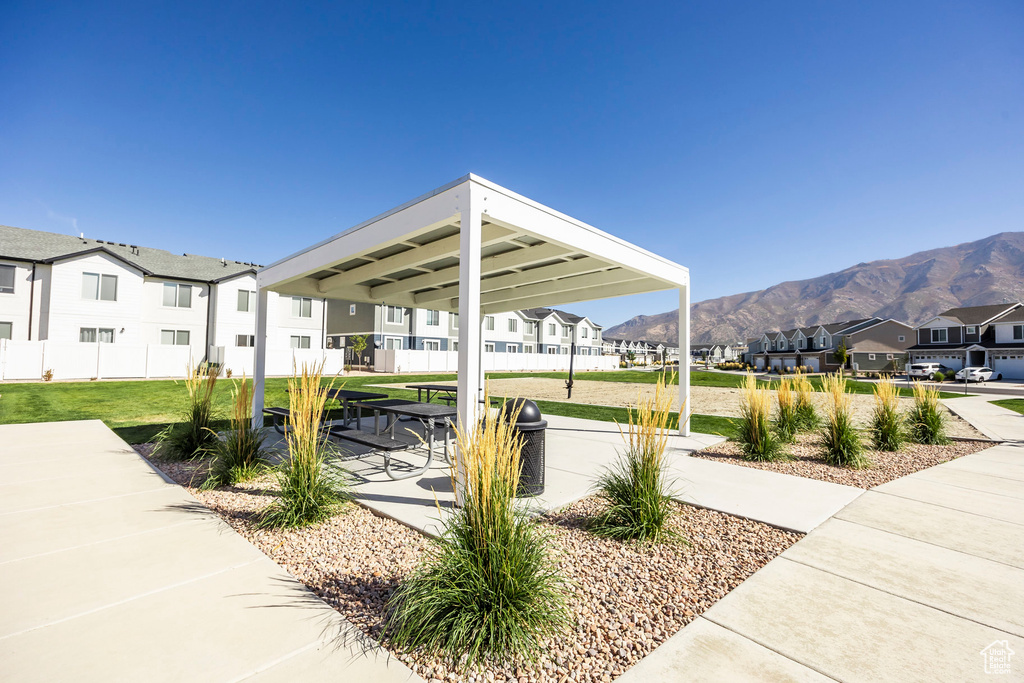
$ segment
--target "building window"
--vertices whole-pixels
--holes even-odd
[[[485,343],[484,348],[485,352],[488,352],[493,353],[495,350],[495,344],[493,343]]]
[[[459,313],[451,313],[450,316],[452,322],[451,323],[452,329],[459,329]]]
[[[403,347],[402,338],[398,337],[385,337],[385,350],[401,350]]]
[[[511,333],[516,333],[518,330],[518,320],[515,318],[510,318],[508,321],[508,331]]]
[[[548,346],[547,349],[547,354],[551,355],[555,355],[557,353],[557,349],[553,346]]]
[[[535,334],[535,323],[531,321],[526,321],[524,327],[524,333],[530,335]]]
[[[901,342],[905,342],[905,336],[903,335],[899,335],[898,337],[898,341]]]
[[[519,349],[517,344],[507,344],[506,347],[506,352],[509,353],[518,353]]]
[[[292,317],[305,318],[312,318],[312,299],[304,297],[292,297]],[[308,347],[292,347],[295,348],[309,348]]]
[[[868,354],[868,359],[872,361],[873,361],[876,359],[876,355],[874,354]]]
[[[161,330],[161,344],[168,345],[184,345],[186,346],[190,344],[190,332],[186,330]]]
[[[236,336],[236,347],[255,347],[255,335],[250,335],[240,334]]]
[[[90,342],[113,343],[114,339],[114,329],[110,328],[80,328],[80,342]]]
[[[85,299],[94,300],[117,301],[117,275],[102,275],[94,273],[83,273],[82,297]]]
[[[567,338],[571,336],[571,330],[570,326],[566,325],[562,325],[561,329],[563,338]]]
[[[439,340],[424,340],[424,350],[433,351],[440,351],[440,344]]]
[[[290,347],[294,349],[309,349],[311,338],[308,336],[290,336]]]
[[[484,326],[486,330],[491,331],[495,330],[495,321],[494,316],[485,316],[484,321]]]
[[[239,290],[237,294],[237,312],[251,312],[255,310],[256,306],[256,292],[249,290]]]
[[[12,332],[13,326],[12,322],[0,322],[0,339],[12,340]]]
[[[386,321],[390,324],[399,324],[403,323],[404,317],[404,310],[402,307],[390,306],[386,306]]]
[[[14,293],[16,271],[16,267],[11,265],[0,265],[0,293]]]
[[[569,348],[565,346],[561,346],[560,348],[559,346],[559,351],[560,355],[568,355],[569,352]]]
[[[1014,325],[1012,329],[1012,336],[1013,340],[1020,340],[1024,339],[1024,325]]]
[[[967,326],[966,329],[966,334],[971,335],[973,335],[977,333],[977,327],[975,326]]]
[[[581,338],[585,339],[589,338],[589,329],[585,327],[581,327],[580,334]]]
[[[894,358],[893,354],[887,354],[886,357],[887,360],[893,360]]]
[[[524,353],[534,353],[534,346],[530,344],[525,344],[523,350]]]
[[[931,328],[931,343],[947,343],[947,328]]]
[[[191,308],[192,286],[190,285],[170,283],[164,283],[163,288],[163,306],[169,307]]]
[[[426,310],[426,325],[431,326],[438,326],[440,318],[439,310]]]
[[[349,309],[349,315],[352,316],[356,314],[356,304],[352,303],[354,304],[350,304]]]
[[[450,342],[450,350],[454,352],[458,352],[458,341],[454,341]]]

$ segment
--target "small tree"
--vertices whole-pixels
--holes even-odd
[[[844,369],[849,359],[849,353],[847,348],[845,342],[841,342],[835,350],[834,355],[842,370]]]
[[[636,355],[634,351],[628,351],[626,355],[628,361],[630,365],[634,364],[636,359]]]
[[[352,349],[355,356],[357,365],[361,364],[361,355],[367,346],[367,335],[359,335],[351,337]]]

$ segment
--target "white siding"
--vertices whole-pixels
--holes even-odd
[[[206,336],[208,315],[209,289],[208,285],[199,283],[158,278],[146,278],[143,287],[142,312],[142,344],[161,344],[161,330],[187,330],[189,334],[189,344],[193,356],[197,358],[205,358],[207,341]],[[187,308],[163,305],[164,283],[191,285],[191,306]]]
[[[994,325],[995,331],[995,343],[1012,343],[1016,342],[1024,345],[1024,341],[1020,340],[1015,340],[1013,337],[1013,327],[1016,325],[1022,325],[1024,323],[1019,322],[1015,323],[1002,323]]]
[[[138,344],[147,342],[143,337],[141,321],[143,305],[143,276],[141,272],[119,260],[103,253],[94,253],[61,261],[52,265],[51,274],[48,339],[59,342],[79,342],[80,327],[113,328],[115,332],[115,343]],[[118,276],[116,301],[84,299],[82,295],[82,279],[85,272],[113,275]]]
[[[30,317],[31,279],[32,265],[11,261],[0,260],[0,265],[15,266],[15,284],[13,293],[0,293],[0,322],[10,322],[12,326],[12,340],[29,340],[29,321]]]

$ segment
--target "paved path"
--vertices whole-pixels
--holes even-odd
[[[1020,398],[1012,395],[983,395],[941,401],[950,410],[973,425],[989,438],[1000,441],[1024,441],[1024,415],[1008,409],[992,404],[992,400]]]
[[[620,678],[622,682],[663,680],[948,681],[1024,680],[1024,443],[1008,443],[907,476],[868,491],[754,575]],[[1024,420],[1013,420],[998,410],[970,404],[962,414],[984,432],[1024,442]],[[981,652],[989,646],[1013,650],[1010,675],[992,676],[985,672],[986,658]]]
[[[420,680],[219,519],[178,486],[167,482],[98,420],[0,426],[0,632],[0,681],[401,681]]]

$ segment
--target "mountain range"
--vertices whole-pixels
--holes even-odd
[[[742,342],[767,330],[778,330],[874,316],[895,319],[915,326],[947,308],[1024,301],[1024,232],[1004,232],[977,241],[919,252],[906,257],[861,263],[841,271],[810,279],[779,283],[766,289],[697,302],[691,305],[691,343]],[[638,316],[604,331],[604,338],[621,338],[678,343],[678,313],[677,309],[666,313]]]

